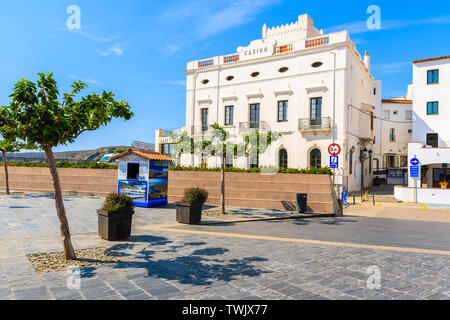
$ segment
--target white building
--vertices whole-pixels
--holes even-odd
[[[430,203],[450,204],[450,191],[441,189],[439,182],[445,181],[450,182],[450,170],[447,166],[450,162],[450,129],[449,125],[450,113],[450,56],[432,58],[413,61],[413,113],[412,142],[408,147],[408,167],[412,158],[419,159],[419,170],[418,177],[412,177],[410,172],[408,183],[409,188],[396,188],[396,198],[406,201],[414,201]]]
[[[186,72],[186,125],[184,129],[195,137],[202,136],[215,121],[229,132],[237,143],[252,129],[278,131],[282,137],[271,145],[264,155],[259,159],[259,163],[244,156],[227,159],[228,165],[246,168],[256,165],[273,165],[292,168],[324,167],[329,165],[328,146],[334,141],[341,146],[338,173],[343,175],[342,183],[348,186],[349,190],[359,190],[361,183],[366,186],[370,185],[372,174],[373,113],[375,109],[374,97],[376,84],[370,72],[370,56],[366,53],[363,61],[346,30],[325,35],[314,26],[311,18],[304,13],[295,23],[269,28],[264,25],[262,29],[262,38],[252,41],[245,47],[238,47],[236,53],[188,62]],[[217,156],[205,158],[200,155],[182,154],[180,161],[181,165],[201,166],[206,164],[211,167],[220,166],[220,160]],[[157,129],[156,148],[161,152],[164,144],[172,143]]]

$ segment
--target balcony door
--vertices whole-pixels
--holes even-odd
[[[250,104],[250,128],[259,128],[260,116],[260,105],[259,103],[257,104]]]
[[[310,103],[310,125],[313,127],[317,126],[321,126],[322,124],[321,119],[322,121],[322,99],[321,97],[319,98],[311,98]]]
[[[437,148],[438,146],[438,134],[436,133],[428,133],[426,136],[426,145],[429,145],[433,147],[433,148]]]

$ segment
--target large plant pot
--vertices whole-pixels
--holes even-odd
[[[130,237],[131,233],[132,222],[132,218],[133,212],[122,214],[113,213],[99,209],[97,210],[98,216],[98,233],[101,238],[108,240],[124,240]]]
[[[441,185],[442,190],[443,189],[447,189],[447,185]]]
[[[176,203],[176,220],[181,223],[190,224],[196,224],[200,222],[201,221],[202,205],[200,204],[192,204],[184,202],[180,202]]]

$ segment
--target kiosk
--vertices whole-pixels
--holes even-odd
[[[115,156],[111,157],[111,160],[118,160],[118,194],[124,194],[130,196],[133,200],[134,205],[140,207],[152,207],[167,204],[168,182],[168,168],[174,160],[170,157],[154,151],[143,150],[139,149],[129,149],[129,150]]]

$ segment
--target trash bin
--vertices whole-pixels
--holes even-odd
[[[303,193],[297,193],[296,196],[296,208],[297,212],[304,213],[307,211],[307,194]]]

